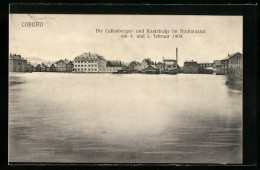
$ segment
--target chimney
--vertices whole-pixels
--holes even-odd
[[[176,48],[176,65],[178,65],[178,48]]]

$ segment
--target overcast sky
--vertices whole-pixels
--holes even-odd
[[[30,57],[37,57],[46,60],[54,61],[66,58],[72,60],[80,54],[90,52],[102,55],[108,60],[120,60],[125,62],[129,62],[135,60],[140,61],[145,58],[150,58],[158,62],[162,60],[163,56],[166,58],[175,59],[176,55],[176,46],[179,50],[179,60],[178,64],[182,66],[184,61],[193,59],[198,62],[213,62],[213,60],[225,58],[229,53],[242,52],[243,46],[242,42],[243,32],[242,28],[243,22],[242,16],[207,16],[161,15],[70,15],[22,14],[10,14],[9,23],[9,53],[21,54],[23,58]],[[137,29],[175,29],[179,31],[180,29],[201,30],[206,30],[206,34],[183,34],[183,38],[179,39],[174,38],[162,39],[149,38],[142,39],[132,38],[122,39],[120,34],[116,34],[96,33],[96,29],[130,29],[135,31]],[[43,22],[43,27],[22,27],[22,22],[35,22],[33,21]]]

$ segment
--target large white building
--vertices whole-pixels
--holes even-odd
[[[80,55],[76,57],[75,56],[74,63],[74,71],[77,72],[86,72],[95,73],[99,72],[99,66],[105,65],[104,66],[104,67],[106,66],[106,62],[104,58],[105,57],[100,56],[96,54],[92,54],[89,52],[90,53],[85,53]]]
[[[95,54],[88,52],[90,53],[85,53],[75,57],[74,62],[74,71],[77,72],[96,73],[109,73],[116,72],[120,69],[122,69],[122,67],[120,67],[117,65],[107,65],[107,62],[104,57],[97,54]]]

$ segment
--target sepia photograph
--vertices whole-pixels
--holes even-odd
[[[149,15],[80,14],[27,14],[9,13],[9,54],[8,145],[8,164],[17,163],[174,163],[243,164],[243,16],[235,15]]]

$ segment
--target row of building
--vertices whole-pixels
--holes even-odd
[[[20,56],[22,55],[10,54],[9,59],[9,71],[12,72],[77,72],[98,73],[109,73],[116,72],[123,67],[121,61],[106,61],[102,56],[95,54],[89,53],[85,53],[81,55],[76,57],[75,57],[74,61],[71,61],[66,59],[57,61],[58,62],[50,63],[32,64],[25,59]]]
[[[203,73],[210,74],[215,73],[213,74],[222,75],[226,75],[230,69],[243,69],[243,55],[240,53],[238,52],[233,54],[227,54],[229,55],[225,58],[221,60],[214,60],[213,63],[198,63],[195,61],[185,61],[184,64],[182,72],[184,73],[193,74]]]
[[[66,59],[64,60],[60,60],[54,63],[49,63],[33,64],[29,62],[25,59],[20,56],[22,55],[10,54],[9,61],[9,71],[12,72],[61,72],[94,73],[145,73],[158,74],[162,73],[169,74],[175,74],[178,72],[177,67],[177,56],[176,60],[170,59],[163,59],[163,61],[158,63],[154,62],[149,58],[145,59],[141,62],[133,61],[128,65],[121,64],[123,63],[117,60],[113,61],[107,61],[103,56],[88,52],[90,53],[84,53],[74,58],[74,61],[70,61]],[[176,51],[177,53],[177,48]]]
[[[165,59],[164,56],[162,62],[159,62],[157,63],[153,61],[149,58],[145,59],[141,62],[133,61],[129,64],[129,71],[132,72],[137,73],[156,74],[176,74],[179,72],[178,59],[178,48],[176,48],[176,59]]]
[[[72,72],[73,70],[73,62],[66,59],[64,60],[60,60],[54,63],[48,63],[36,64],[32,64],[25,59],[20,56],[22,55],[10,54],[9,59],[9,71],[12,72]]]
[[[104,57],[97,54],[90,53],[85,53],[78,56],[74,58],[74,62],[66,59],[62,60],[52,63],[32,64],[25,59],[18,55],[14,54],[10,54],[9,61],[9,71],[12,72],[74,72],[97,73],[136,73],[159,74],[176,74],[181,72],[188,74],[196,74],[200,73],[209,74],[215,73],[216,74],[223,75],[227,74],[228,70],[233,69],[243,69],[243,56],[240,52],[233,54],[229,55],[222,60],[216,60],[212,63],[198,63],[192,60],[190,61],[185,61],[183,67],[179,67],[178,62],[178,48],[176,48],[176,59],[167,59],[163,58],[162,62],[157,63],[153,61],[149,58],[145,59],[141,62],[136,61],[132,61],[129,65],[125,65],[120,62],[122,61],[107,61]]]
[[[132,61],[129,65],[129,71],[135,73],[139,73],[156,74],[177,74],[178,72],[178,68],[177,61],[173,59],[165,59],[163,58],[162,62],[159,62],[157,63],[153,61],[149,58],[146,58],[148,59],[144,59],[142,62]]]

